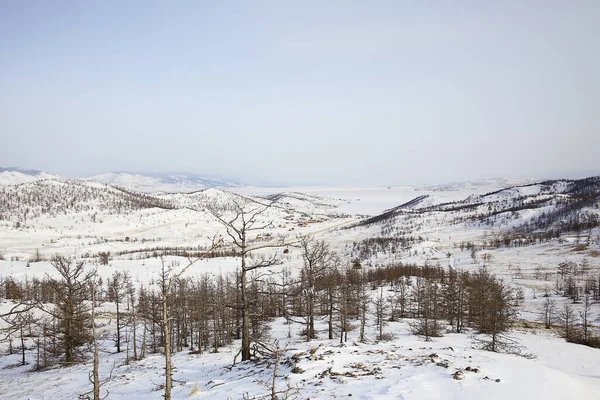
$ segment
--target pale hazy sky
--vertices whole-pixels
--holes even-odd
[[[234,177],[243,181],[286,184],[376,184],[435,183],[491,177],[571,177],[600,174],[600,0],[478,1],[231,1],[0,1],[0,166],[17,166],[73,176],[112,171],[183,171]]]

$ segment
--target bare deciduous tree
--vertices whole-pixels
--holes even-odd
[[[256,270],[276,265],[278,261],[277,255],[263,258],[248,259],[251,253],[263,249],[283,246],[283,242],[274,242],[254,244],[250,242],[250,235],[274,226],[271,220],[263,221],[261,219],[270,207],[272,203],[264,204],[245,198],[231,200],[223,204],[213,204],[208,208],[212,214],[223,226],[233,245],[237,250],[241,259],[239,273],[240,307],[242,322],[241,333],[242,345],[240,350],[242,361],[247,361],[251,359],[250,309],[249,288],[249,273]]]
[[[572,305],[567,303],[564,303],[562,308],[559,313],[558,320],[562,328],[564,338],[568,341],[572,340],[574,333],[574,327],[577,318],[575,312]]]
[[[550,329],[552,324],[555,319],[555,315],[556,305],[555,301],[547,297],[541,305],[539,309],[538,319],[543,322],[546,329]]]
[[[92,371],[89,375],[89,379],[92,384],[92,390],[79,396],[80,399],[86,399],[101,400],[106,399],[109,395],[108,390],[102,398],[100,392],[102,386],[109,382],[112,378],[112,369],[109,377],[102,381],[100,380],[99,367],[100,358],[99,353],[99,336],[96,323],[96,310],[99,304],[99,289],[101,286],[98,281],[98,277],[95,270],[93,271],[89,283],[91,322],[91,329],[93,349],[93,366]]]
[[[315,303],[317,286],[317,282],[327,275],[333,264],[335,256],[324,241],[320,241],[310,236],[299,236],[298,240],[302,253],[304,264],[301,273],[302,292],[305,297],[305,303],[306,339],[309,341],[316,337],[315,330]]]

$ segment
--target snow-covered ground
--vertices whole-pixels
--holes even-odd
[[[535,354],[536,359],[474,350],[469,334],[448,334],[429,343],[408,333],[406,321],[389,323],[385,329],[395,339],[377,344],[371,320],[367,344],[358,343],[356,331],[350,333],[348,343],[319,339],[306,344],[298,335],[299,325],[286,326],[279,320],[272,323],[271,337],[288,346],[276,385],[298,387],[299,398],[420,399],[532,399],[597,399],[600,392],[600,350],[567,343],[551,330],[524,329],[512,333],[526,351]],[[143,253],[159,246],[192,248],[208,245],[215,234],[225,234],[217,220],[204,207],[213,199],[225,199],[234,195],[214,188],[190,194],[157,194],[158,198],[178,206],[173,209],[151,208],[121,212],[96,207],[36,216],[17,226],[14,221],[0,221],[0,276],[22,280],[56,274],[49,261],[27,262],[37,251],[46,258],[59,254],[84,259],[90,268],[96,266],[104,279],[116,271],[128,271],[135,282],[146,285],[160,276],[160,259],[143,257]],[[573,235],[543,243],[520,247],[488,248],[482,243],[550,207],[525,210],[500,218],[493,226],[467,219],[472,211],[453,213],[435,210],[419,213],[408,210],[393,221],[393,229],[406,229],[413,236],[422,238],[408,250],[376,251],[362,262],[366,267],[393,262],[404,262],[474,270],[484,264],[511,285],[522,289],[525,297],[521,318],[536,321],[542,294],[553,288],[559,262],[586,263],[596,275],[600,270],[600,232],[597,228],[580,236]],[[367,215],[376,215],[425,195],[421,207],[467,199],[474,204],[482,201],[482,195],[502,189],[507,182],[494,180],[476,184],[454,184],[432,187],[403,186],[360,188],[274,188],[240,187],[233,189],[237,194],[254,196],[255,201],[275,200],[261,218],[270,227],[250,240],[258,244],[277,239],[290,246],[281,266],[297,271],[302,265],[299,249],[292,246],[298,234],[310,234],[327,241],[347,262],[354,258],[353,245],[365,239],[383,236],[388,225],[353,226]],[[216,353],[193,355],[182,352],[174,355],[175,379],[174,398],[244,399],[267,395],[268,389],[261,381],[270,381],[272,368],[267,362],[232,364],[239,342]],[[88,364],[30,373],[31,366],[17,367],[19,355],[0,356],[0,399],[73,399],[89,389]],[[101,377],[107,377],[114,366],[111,380],[102,388],[110,391],[109,398],[160,399],[163,393],[158,389],[164,379],[161,355],[152,355],[143,361],[124,364],[124,354],[115,354],[112,341],[103,342]],[[506,202],[524,195],[536,200],[549,196],[544,186],[529,185],[485,196],[486,201]],[[240,260],[228,257],[202,260],[186,272],[189,276],[207,272],[217,274],[235,270]],[[111,252],[111,260],[107,266],[96,265],[99,252]],[[460,245],[468,242],[483,244],[475,255]],[[463,380],[452,379],[457,370],[464,371]],[[185,266],[185,259],[170,257],[167,262],[176,261]],[[0,313],[12,306],[6,301],[0,305]],[[552,298],[559,304],[568,300],[552,294]],[[107,331],[115,324],[106,314]],[[290,373],[295,364],[303,373]],[[596,318],[600,306],[595,303],[593,313]],[[92,187],[102,189],[103,185],[88,183]]]
[[[600,350],[570,344],[546,331],[515,331],[512,335],[533,358],[475,350],[469,334],[449,334],[429,342],[407,333],[407,325],[403,322],[391,323],[384,329],[395,336],[391,341],[359,343],[356,332],[351,332],[347,343],[340,345],[337,340],[317,339],[308,343],[298,338],[299,325],[291,325],[292,339],[287,338],[288,327],[283,320],[276,320],[272,325],[272,344],[277,338],[280,348],[285,348],[276,382],[277,391],[291,387],[289,394],[301,399],[332,399],[336,398],[421,400],[426,399],[524,399],[539,398],[554,400],[573,398],[595,400],[600,389]],[[189,354],[184,351],[175,355],[173,362],[175,366],[173,398],[224,399],[256,398],[269,394],[273,368],[270,360],[232,364],[239,344],[235,343],[217,353]],[[41,372],[29,372],[30,366],[18,366],[19,354],[0,358],[0,399],[73,399],[92,388],[87,379],[91,366],[83,364],[65,368],[56,368]],[[160,399],[164,359],[159,353],[141,361],[124,363],[124,353],[116,354],[107,340],[101,358],[101,378],[113,377],[101,388],[112,399]],[[453,379],[457,371],[462,371],[460,379]],[[369,336],[374,337],[375,333],[369,329]]]

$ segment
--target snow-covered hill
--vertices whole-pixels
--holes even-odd
[[[144,192],[192,192],[207,188],[214,187],[229,188],[241,186],[241,183],[231,180],[224,180],[191,173],[141,173],[119,172],[111,172],[98,175],[90,176],[82,178],[84,180],[101,182],[133,190]]]
[[[91,182],[48,179],[13,185],[0,186],[0,220],[16,222],[24,222],[28,219],[55,217],[59,215],[74,215],[97,211],[106,211],[116,214],[126,213],[130,211],[148,208],[175,208],[166,201],[163,201],[149,195],[130,191],[97,182]]]
[[[235,188],[244,187],[242,183],[232,179],[223,179],[212,177],[207,177],[199,174],[182,172],[178,173],[141,173],[119,172],[110,172],[96,175],[78,178],[78,180],[99,182],[135,191],[149,193],[158,192],[181,193],[187,193],[213,187],[226,188]],[[61,176],[41,171],[12,167],[4,168],[0,167],[0,185],[15,185],[48,179],[63,180],[69,179]]]
[[[439,214],[444,216],[446,225],[459,224],[486,226],[504,234],[511,233],[515,227],[521,227],[529,232],[538,230],[559,229],[563,233],[570,230],[570,226],[593,227],[598,223],[600,202],[600,176],[577,180],[556,180],[509,187],[481,194],[476,192],[460,200],[446,201],[435,192],[431,194],[422,194],[404,203],[389,209],[380,214],[366,220],[362,224],[384,223],[393,226],[400,219],[410,218],[416,213],[425,216]]]
[[[4,168],[0,167],[0,185],[15,185],[19,184],[32,182],[40,180],[49,179],[56,179],[58,180],[63,179],[59,176],[50,174],[42,171],[36,170],[30,170],[19,168],[14,167]]]
[[[261,225],[270,225],[268,237],[292,240],[298,234],[312,233],[357,221],[356,217],[347,216],[340,218],[336,210],[337,201],[309,196],[295,196],[293,203],[274,201],[261,197],[244,196],[221,189],[210,188],[190,193],[141,193],[94,181],[52,180],[43,180],[24,184],[0,186],[0,253],[16,257],[27,257],[39,250],[49,257],[59,253],[70,253],[75,249],[93,255],[101,251],[142,253],[157,246],[195,248],[206,244],[207,238],[214,236],[221,228],[210,211],[209,207],[236,202],[240,204],[248,203],[250,207],[266,208],[260,216]]]

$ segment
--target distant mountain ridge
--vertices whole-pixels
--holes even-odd
[[[154,192],[192,192],[204,189],[217,187],[224,188],[234,188],[246,186],[237,180],[203,176],[199,174],[182,172],[161,173],[108,172],[108,173],[82,177],[75,180],[94,181],[121,187],[130,190],[149,193]],[[0,185],[15,185],[33,182],[46,179],[67,180],[67,178],[37,170],[14,167],[0,167]]]
[[[16,167],[0,167],[0,185],[19,184],[33,182],[38,180],[49,179],[55,179],[59,180],[64,179],[59,176],[47,173],[42,171],[36,170],[25,169]]]
[[[17,172],[29,175],[36,175],[44,173],[42,172],[44,171],[36,170],[30,170],[17,167],[0,167],[0,173],[7,172]]]
[[[503,188],[531,184],[541,181],[534,179],[523,179],[501,178],[491,178],[489,179],[485,179],[462,182],[454,182],[445,184],[424,186],[421,188],[432,191],[449,191],[470,190],[474,190],[491,187]]]
[[[212,177],[208,177],[193,173],[178,172],[166,173],[144,173],[122,172],[112,172],[81,178],[82,180],[91,181],[96,181],[122,187],[127,189],[145,192],[191,192],[208,188],[220,187],[223,188],[234,188],[244,186],[242,183],[232,179],[221,179]]]

